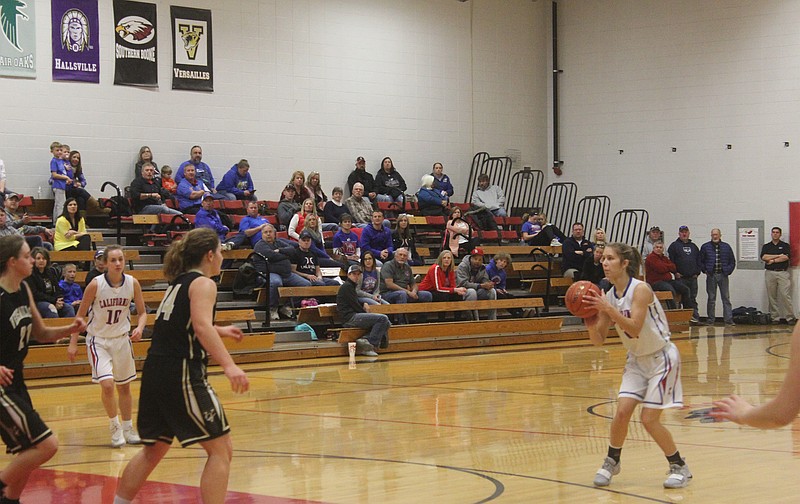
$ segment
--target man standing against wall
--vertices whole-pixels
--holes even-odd
[[[707,305],[707,315],[706,324],[713,325],[715,318],[716,291],[719,290],[723,305],[723,314],[724,324],[734,326],[729,290],[729,277],[735,269],[735,257],[730,245],[721,240],[721,231],[715,227],[711,232],[711,241],[704,243],[700,250],[700,261],[702,272],[707,275],[706,285],[708,298]]]
[[[769,310],[773,324],[782,323],[795,324],[794,306],[792,300],[791,279],[789,271],[790,248],[789,244],[781,240],[782,232],[781,227],[773,227],[771,231],[772,240],[762,246],[761,258],[765,263],[765,280],[769,303]]]
[[[669,246],[668,251],[669,258],[676,266],[677,271],[676,278],[689,287],[690,297],[688,301],[688,306],[694,311],[690,322],[695,323],[699,323],[699,313],[696,299],[698,290],[698,285],[697,278],[701,270],[700,265],[700,252],[698,247],[689,239],[690,233],[689,227],[684,225],[679,228],[679,238]]]

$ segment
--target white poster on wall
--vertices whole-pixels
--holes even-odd
[[[741,227],[738,229],[739,241],[739,257],[737,258],[737,262],[748,261],[760,261],[760,251],[761,245],[759,242],[759,232],[758,228],[748,227]]]

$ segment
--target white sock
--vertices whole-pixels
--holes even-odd
[[[114,504],[130,504],[133,502],[130,500],[128,500],[118,496],[115,496],[113,503]]]
[[[110,425],[113,426],[120,427],[120,423],[118,417],[116,416],[109,418]]]
[[[122,426],[124,430],[131,430],[133,429],[133,425],[132,420],[123,420],[122,422]]]

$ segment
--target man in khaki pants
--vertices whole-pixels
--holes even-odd
[[[762,246],[761,258],[765,263],[765,280],[769,303],[769,312],[774,324],[783,323],[794,324],[795,318],[791,287],[791,276],[789,271],[790,245],[780,239],[783,231],[778,227],[773,227],[771,231],[772,240]]]

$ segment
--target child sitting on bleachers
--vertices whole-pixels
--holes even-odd
[[[80,305],[83,298],[83,291],[80,286],[75,281],[77,270],[76,264],[69,263],[64,266],[62,274],[64,278],[59,282],[59,286],[63,292],[63,300],[65,304],[69,304],[76,308]]]
[[[177,189],[177,185],[176,181],[172,177],[172,168],[168,165],[164,165],[161,170],[161,186],[165,189],[171,194],[176,194]]]

